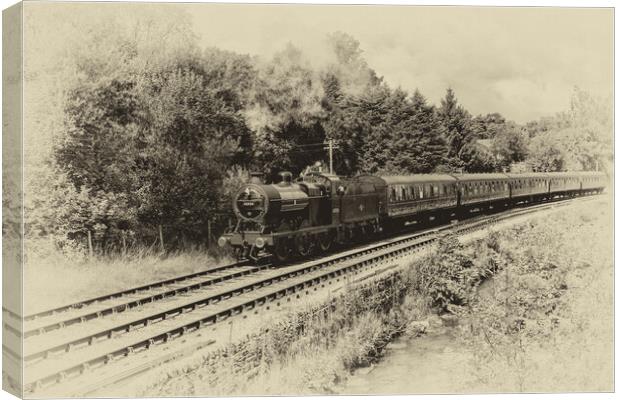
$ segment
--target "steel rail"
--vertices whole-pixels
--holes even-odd
[[[156,289],[165,285],[179,283],[183,281],[195,278],[211,273],[218,272],[237,267],[247,265],[248,260],[241,260],[237,262],[211,268],[185,275],[175,277],[153,282],[135,287],[114,292],[91,298],[77,302],[49,309],[24,316],[22,320],[27,321],[74,309],[78,309],[91,304],[124,296],[134,294],[141,291]],[[3,307],[3,312],[5,312],[20,318],[17,314]]]
[[[184,285],[180,287],[173,287],[167,290],[147,294],[139,298],[134,298],[124,302],[91,310],[87,310],[83,313],[67,317],[51,322],[24,329],[23,337],[27,338],[75,324],[84,322],[110,314],[125,311],[132,308],[183,293],[187,293],[208,286],[234,279],[242,276],[249,275],[269,267],[267,264],[260,266],[249,266],[246,270],[238,271],[221,276],[217,276],[209,278],[193,283]],[[203,271],[197,276],[207,276],[222,271]],[[171,283],[162,284],[155,289],[161,288],[178,283],[178,278]],[[151,289],[146,290],[138,290],[136,293],[143,291],[148,293]],[[226,269],[232,269],[241,267],[242,266],[232,267]],[[182,281],[190,280],[190,278],[186,278]],[[114,299],[110,297],[107,301]]]
[[[477,219],[443,227],[401,238],[350,254],[309,265],[276,277],[252,283],[220,294],[212,298],[202,299],[191,304],[203,306],[214,300],[228,300],[236,294],[245,293],[293,277],[311,272],[317,272],[301,282],[275,290],[216,312],[201,316],[187,323],[157,333],[146,339],[137,341],[81,362],[75,365],[36,379],[26,385],[31,390],[46,383],[57,381],[76,373],[80,374],[94,366],[107,363],[118,357],[125,356],[140,350],[146,350],[155,344],[164,343],[172,339],[257,307],[316,285],[328,279],[359,270],[390,259],[400,257],[437,240],[445,230],[449,230],[460,233],[472,231],[499,221],[569,202],[570,199],[540,204],[521,209],[515,209],[491,216],[477,217]],[[171,315],[168,311],[142,319],[145,327],[152,320]],[[122,327],[116,327],[113,331],[117,332],[131,325],[127,324]]]

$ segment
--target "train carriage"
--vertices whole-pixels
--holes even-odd
[[[579,173],[571,172],[557,172],[553,173],[549,173],[550,183],[550,188],[549,190],[551,195],[564,195],[573,194],[580,190],[581,184]]]
[[[386,193],[387,213],[387,217],[404,217],[423,212],[427,212],[433,210],[456,207],[457,205],[456,187],[457,181],[453,176],[445,174],[422,174],[420,175],[396,176],[382,176],[381,179],[385,182],[387,191]]]
[[[599,172],[580,172],[579,175],[581,183],[581,190],[589,193],[593,193],[602,191],[605,186],[606,174]]]
[[[522,174],[507,173],[506,175],[510,178],[511,192],[511,198],[518,200],[523,197],[531,198],[536,197],[543,197],[548,196],[549,190],[549,182],[550,178],[548,174],[542,173],[520,173]]]
[[[510,196],[510,190],[509,179],[505,174],[497,173],[487,173],[483,174],[460,174],[455,176],[458,181],[459,201],[459,205],[469,205],[503,199],[508,199]]]

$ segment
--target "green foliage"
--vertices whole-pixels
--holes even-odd
[[[208,87],[203,76],[189,69],[178,69],[173,71],[146,76],[142,94],[145,99],[144,129],[141,133],[139,157],[136,161],[143,186],[137,191],[140,205],[139,214],[141,219],[148,222],[163,224],[173,228],[176,232],[193,236],[194,241],[204,236],[207,220],[216,209],[223,175],[238,149],[244,126],[242,118]]]
[[[433,171],[438,165],[444,161],[448,150],[443,136],[444,128],[439,119],[434,107],[427,105],[425,98],[417,90],[410,99],[405,92],[399,89],[392,91],[385,87],[379,87],[373,92],[373,96],[364,98],[363,108],[370,131],[364,140],[362,170],[369,173],[383,172],[395,174],[428,173]]]
[[[517,126],[513,123],[506,123],[499,126],[493,137],[492,150],[501,167],[507,168],[512,163],[523,162],[528,154],[528,140],[525,133]]]
[[[464,147],[474,139],[472,125],[472,119],[470,114],[462,105],[458,104],[454,91],[448,87],[445,98],[441,99],[441,104],[438,110],[439,117],[446,130],[446,139],[448,146],[448,157],[454,168],[465,168],[467,171],[467,166],[461,159],[461,154]]]
[[[385,168],[393,172],[405,174],[418,173],[430,173],[444,160],[448,150],[444,138],[444,129],[437,116],[434,107],[427,105],[425,98],[416,90],[411,100],[402,111],[403,118],[395,124],[392,133],[389,149],[391,156],[385,164]]]
[[[542,365],[537,365],[537,360],[554,348],[562,333],[575,323],[571,315],[571,299],[568,295],[571,282],[582,282],[588,262],[582,262],[592,258],[590,254],[578,257],[585,250],[574,244],[583,240],[583,234],[576,233],[585,226],[596,231],[600,230],[601,220],[592,221],[592,217],[575,221],[573,211],[553,223],[548,219],[510,229],[493,239],[496,244],[492,246],[500,257],[498,261],[499,269],[489,286],[467,308],[461,310],[460,317],[468,323],[462,327],[463,341],[474,353],[474,368],[481,380],[506,390],[530,390],[532,383],[540,380],[536,374],[541,372]],[[500,379],[505,386],[497,386],[496,379]],[[496,377],[497,369],[501,370],[501,378]],[[573,229],[567,231],[566,224],[570,224]],[[559,373],[564,374],[566,369],[564,365]],[[581,335],[579,331],[573,331],[573,335]],[[597,243],[605,240],[598,238]],[[579,325],[585,323],[580,319]],[[598,253],[601,249],[592,251]]]
[[[612,156],[612,136],[613,128],[611,118],[611,110],[608,102],[601,99],[594,98],[586,92],[576,87],[571,97],[571,105],[568,112],[560,113],[551,118],[528,124],[528,129],[530,136],[534,136],[529,145],[530,156],[528,160],[533,166],[536,171],[584,170],[601,170],[610,171]]]
[[[436,307],[441,311],[447,311],[453,306],[461,307],[470,303],[475,293],[475,289],[484,272],[476,268],[470,256],[466,254],[463,246],[457,238],[449,235],[439,240],[436,251],[432,255],[417,266],[417,280],[416,285],[417,289],[429,298],[432,306]]]

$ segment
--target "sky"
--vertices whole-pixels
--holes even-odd
[[[191,16],[200,44],[266,57],[282,49],[289,42],[303,49],[310,58],[320,63],[325,51],[323,40],[329,32],[344,31],[359,41],[369,65],[393,87],[399,86],[409,92],[417,88],[433,103],[438,104],[448,87],[452,87],[461,103],[474,115],[499,112],[509,119],[521,123],[568,109],[571,90],[575,85],[597,96],[610,97],[613,92],[613,11],[609,8],[524,8],[462,7],[295,5],[177,4],[173,7],[184,7]]]
[[[438,105],[449,86],[454,90],[459,101],[474,115],[499,112],[509,120],[522,123],[567,110],[572,89],[576,86],[596,96],[607,98],[613,95],[613,8],[423,6],[235,4],[178,3],[167,4],[137,3],[28,2],[26,27],[26,67],[52,65],[51,60],[65,49],[77,45],[90,47],[85,34],[97,19],[101,24],[105,15],[112,21],[124,20],[129,27],[134,26],[148,14],[160,30],[189,23],[201,47],[211,46],[268,59],[290,43],[302,49],[311,62],[320,66],[332,59],[325,41],[327,34],[337,31],[345,32],[358,40],[368,63],[389,85],[412,92],[417,88],[431,102]]]

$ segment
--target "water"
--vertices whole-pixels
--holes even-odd
[[[418,338],[407,338],[396,340],[389,348],[384,358],[375,366],[357,371],[354,376],[350,378],[340,392],[344,394],[389,394],[462,393],[471,387],[469,383],[472,378],[469,373],[468,361],[471,355],[460,345],[457,337],[458,329],[452,328],[442,328]]]

